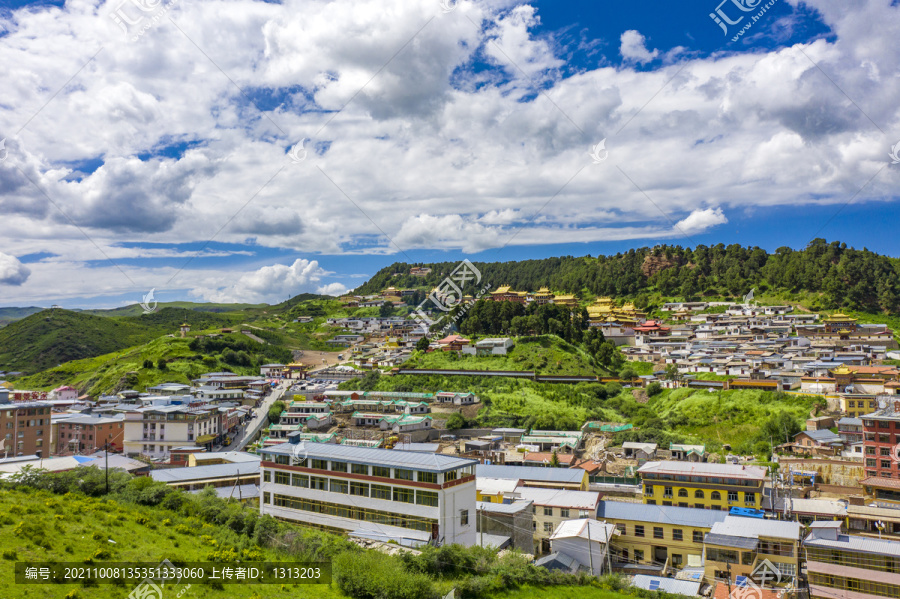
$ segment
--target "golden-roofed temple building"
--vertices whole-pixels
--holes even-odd
[[[637,309],[633,303],[629,302],[625,303],[622,307],[617,307],[612,299],[608,297],[598,297],[596,301],[587,307],[588,316],[591,323],[597,324],[608,323],[616,323],[626,326],[635,326],[646,320],[646,313]]]

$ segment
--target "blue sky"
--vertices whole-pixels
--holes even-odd
[[[659,243],[804,247],[815,236],[895,256],[897,167],[889,155],[900,136],[897,70],[900,9],[888,1],[777,0],[769,9],[759,0],[715,2],[454,2],[446,13],[437,1],[366,0],[362,2],[290,0],[280,4],[235,0],[223,11],[208,3],[177,4],[165,14],[119,2],[84,4],[5,2],[0,4],[0,56],[12,85],[0,107],[0,129],[8,154],[0,164],[0,305],[113,306],[136,302],[153,287],[159,300],[276,302],[301,292],[339,293],[395,261],[531,259],[559,255],[606,254]],[[735,23],[726,34],[709,15],[717,11]],[[609,155],[591,153],[602,139]]]

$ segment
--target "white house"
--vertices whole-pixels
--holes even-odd
[[[606,571],[606,555],[609,541],[615,533],[616,529],[614,525],[588,518],[565,521],[559,524],[550,537],[551,552],[556,553],[561,553],[569,556],[590,571],[592,575],[598,576]]]
[[[271,364],[267,364],[260,366],[260,375],[264,377],[280,377],[286,365],[282,364],[273,363]]]
[[[436,401],[442,404],[465,405],[469,405],[479,402],[477,397],[474,393],[448,392],[440,391],[434,395]]]
[[[74,388],[70,386],[61,386],[51,391],[47,399],[63,401],[74,401],[78,399],[78,391]]]
[[[476,512],[475,461],[452,456],[322,443],[286,443],[261,449],[262,463],[260,513],[305,524],[343,530],[353,536],[396,542],[405,546],[419,546],[430,543],[472,545],[476,543]]]
[[[464,346],[461,351],[465,354],[482,356],[497,355],[506,355],[513,346],[513,342],[511,338],[487,338],[470,345]]]

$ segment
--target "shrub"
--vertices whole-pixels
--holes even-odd
[[[394,599],[430,599],[434,594],[431,581],[426,574],[404,570],[397,559],[377,552],[343,552],[334,559],[334,581],[342,592],[355,599],[380,599],[386,597]]]
[[[237,561],[240,555],[232,548],[224,548],[208,553],[206,559],[213,562],[227,562],[231,563]]]
[[[648,396],[652,397],[659,394],[662,390],[661,384],[657,382],[653,382],[646,386],[646,391]]]
[[[18,560],[18,556],[16,550],[12,549],[2,551],[2,558],[7,560],[11,560],[13,561]]]
[[[111,552],[106,548],[100,547],[94,552],[92,557],[95,559],[105,560],[111,558]]]
[[[461,414],[457,412],[450,415],[445,424],[446,429],[453,430],[462,428],[466,426],[466,420]]]
[[[29,540],[37,546],[49,549],[51,546],[45,530],[42,524],[34,520],[27,520],[19,523],[13,530],[13,535],[25,539]]]

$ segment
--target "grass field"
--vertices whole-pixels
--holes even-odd
[[[491,599],[612,599],[634,599],[634,595],[630,595],[615,591],[594,587],[532,587],[528,586],[515,590],[491,595]],[[669,595],[674,598],[678,596]]]
[[[758,441],[759,432],[766,419],[783,412],[790,414],[801,425],[821,398],[809,395],[780,394],[751,390],[736,390],[711,393],[707,390],[682,388],[662,391],[644,404],[638,402],[629,389],[623,389],[617,384],[582,383],[577,385],[563,385],[508,378],[399,375],[380,377],[376,388],[380,390],[425,391],[472,391],[480,397],[482,404],[474,425],[495,427],[518,426],[560,430],[578,429],[586,420],[627,423],[633,424],[637,431],[652,430],[659,433],[657,442],[691,442],[705,444],[709,451],[719,451],[725,443],[737,451],[752,453],[752,444]],[[355,382],[347,382],[341,388],[354,388]]]
[[[13,566],[14,562],[73,562],[82,566],[91,563],[100,567],[105,562],[114,562],[211,561],[211,554],[225,550],[229,538],[238,544],[241,540],[226,527],[203,523],[194,518],[187,518],[167,510],[67,494],[62,496],[31,490],[13,490],[0,493],[0,547],[2,579],[6,584],[1,596],[11,598],[125,599],[133,587],[105,584],[88,587],[73,584],[45,585],[14,585]],[[344,597],[335,587],[326,585],[270,585],[230,584],[218,589],[208,584],[194,584],[180,596],[184,599],[202,599],[206,597],[226,599],[258,599],[262,596],[276,598],[307,597],[311,599]],[[253,548],[243,558],[255,561],[283,561],[287,557],[267,549]],[[172,599],[185,585],[181,585],[172,589]]]
[[[14,563],[32,564],[46,562],[82,567],[126,566],[138,563],[155,565],[167,560],[176,565],[192,562],[218,562],[223,566],[235,566],[242,562],[298,562],[310,559],[332,561],[334,575],[356,576],[367,582],[364,591],[353,594],[354,599],[436,599],[473,579],[464,566],[461,572],[425,576],[425,587],[414,593],[409,586],[395,585],[390,581],[410,576],[406,560],[358,550],[339,536],[275,523],[282,531],[275,549],[258,546],[254,540],[263,526],[263,519],[257,519],[254,533],[247,533],[236,504],[194,496],[190,509],[168,510],[161,505],[149,506],[122,499],[121,480],[115,482],[114,500],[69,492],[63,495],[27,487],[6,489],[0,496],[0,569],[4,598],[65,599],[124,599],[137,586],[133,583],[94,584],[90,583],[15,584]],[[247,582],[236,584],[168,582],[162,595],[166,599],[256,599],[269,598],[340,599],[350,592],[335,579],[331,584],[302,585],[256,584]],[[636,596],[605,589],[622,587],[622,580],[608,576],[591,582],[594,586],[524,586],[516,590],[477,594],[502,599],[564,598],[575,595],[589,599],[623,599]],[[433,551],[423,564],[439,556],[457,556],[468,564],[474,554],[492,560],[498,559],[489,552],[452,546]],[[154,484],[138,484],[144,490],[133,497],[150,501]],[[210,524],[209,519],[229,504],[231,516]],[[480,576],[496,585],[491,588],[516,587],[514,580],[501,583],[491,576]],[[97,472],[85,475],[94,493],[102,478]],[[513,573],[495,561],[497,579]],[[513,557],[521,570],[534,572],[534,568]],[[253,515],[245,508],[242,513]]]
[[[230,370],[238,374],[259,374],[258,368],[229,365],[208,356],[200,356],[188,347],[191,338],[170,337],[164,336],[145,344],[92,358],[71,361],[31,376],[21,378],[16,382],[19,388],[48,390],[63,384],[71,385],[93,396],[127,388],[139,390],[164,382],[177,382],[186,383],[206,372]],[[161,358],[167,361],[165,370],[160,370],[156,365]],[[144,360],[151,360],[153,368],[144,368]]]
[[[541,374],[597,375],[603,372],[589,364],[589,356],[580,348],[568,343],[557,337],[548,335],[524,340],[517,340],[515,345],[506,356],[476,356],[464,355],[458,356],[453,352],[440,352],[420,353],[404,364],[404,367],[444,369],[535,371]],[[473,343],[478,339],[472,339]]]

